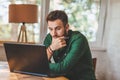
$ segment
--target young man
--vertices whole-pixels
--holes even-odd
[[[47,47],[47,51],[48,59],[50,62],[49,64],[51,72],[58,74],[65,74],[64,76],[70,80],[96,80],[95,77],[92,61],[91,53],[89,47],[87,40],[84,35],[83,36],[80,32],[76,31],[69,30],[68,17],[64,11],[58,10],[56,10],[49,13],[46,20],[48,24],[48,29],[49,27],[50,32],[46,37],[44,41],[45,46]]]

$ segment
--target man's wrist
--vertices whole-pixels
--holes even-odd
[[[50,45],[49,47],[50,51],[53,53],[54,52],[51,47]]]
[[[49,55],[52,55],[53,53],[53,51],[50,46],[46,49],[49,51]]]

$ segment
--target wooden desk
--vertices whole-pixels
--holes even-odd
[[[69,80],[64,77],[48,78],[42,77],[41,77],[29,75],[27,75],[16,73],[11,73],[9,70],[9,68],[7,62],[1,62],[0,60],[0,80]]]

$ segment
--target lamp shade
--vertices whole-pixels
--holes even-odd
[[[10,4],[9,7],[9,22],[18,23],[37,23],[38,21],[38,9],[37,5],[31,4]]]

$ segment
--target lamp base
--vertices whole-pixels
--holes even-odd
[[[27,43],[27,36],[26,27],[24,23],[23,24],[21,27],[18,38],[17,42],[21,42],[24,43],[22,42]]]

